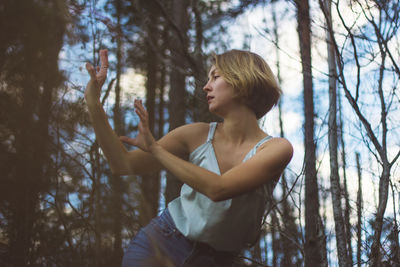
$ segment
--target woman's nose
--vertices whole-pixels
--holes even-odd
[[[211,90],[209,83],[208,81],[203,88],[203,91],[207,92]]]

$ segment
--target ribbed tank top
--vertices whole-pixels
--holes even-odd
[[[172,218],[177,228],[183,235],[189,239],[206,243],[218,250],[225,251],[239,251],[248,245],[253,244],[258,237],[260,230],[262,218],[269,198],[276,183],[271,181],[271,182],[248,193],[227,200],[216,202],[213,201],[203,194],[184,184],[181,189],[180,196],[169,203],[168,208]],[[195,149],[189,156],[189,161],[194,164],[220,175],[220,171],[212,143],[217,123],[213,121],[210,125],[207,141]],[[256,152],[258,147],[271,138],[271,136],[267,136],[261,140],[248,152],[243,161],[244,162],[253,156]]]

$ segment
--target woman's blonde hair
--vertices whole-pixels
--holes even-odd
[[[216,68],[221,74],[227,83],[228,83],[233,87],[237,94],[237,98],[243,101],[253,111],[258,119],[265,115],[278,101],[282,92],[273,73],[267,63],[258,55],[249,51],[235,50],[231,50],[221,54],[214,54],[213,57],[214,64]]]

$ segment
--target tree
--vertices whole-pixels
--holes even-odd
[[[348,252],[345,231],[345,226],[341,201],[341,196],[342,196],[339,178],[338,151],[337,103],[337,99],[336,92],[337,88],[336,83],[336,74],[335,51],[328,31],[327,33],[328,62],[329,70],[329,121],[328,126],[329,144],[330,166],[330,173],[331,191],[334,219],[335,223],[336,243],[338,254],[339,266],[347,267],[352,265]],[[326,0],[325,2],[319,1],[321,7],[327,15],[326,23],[332,27],[331,4],[331,0]]]
[[[346,153],[346,149],[344,137],[344,123],[342,113],[342,106],[341,95],[339,92],[338,97],[338,105],[339,127],[339,131],[340,137],[339,137],[341,149],[342,149],[341,154],[341,160],[342,166],[341,166],[343,174],[343,185],[342,185],[345,202],[344,219],[345,223],[346,239],[350,265],[353,265],[352,239],[352,229],[350,221],[352,208],[350,204],[349,194],[348,190],[347,181],[347,168]],[[336,77],[335,79],[337,79],[337,75]]]
[[[186,110],[186,84],[185,79],[186,75],[185,70],[187,66],[187,59],[185,56],[187,53],[188,42],[187,35],[189,23],[188,12],[188,1],[182,0],[172,0],[171,9],[171,21],[168,23],[172,30],[169,45],[169,50],[171,54],[171,66],[169,75],[170,79],[169,102],[168,110],[169,118],[169,131],[185,124]],[[165,195],[166,202],[169,202],[178,196],[182,183],[175,178],[170,174],[168,174]]]
[[[356,152],[356,160],[358,176],[358,182],[357,203],[357,266],[360,267],[362,263],[361,259],[362,255],[362,250],[361,252],[362,244],[362,193],[362,176],[360,162],[360,154]]]
[[[24,266],[35,263],[40,256],[37,232],[42,227],[44,222],[38,220],[43,214],[39,205],[41,196],[50,188],[51,177],[47,176],[51,172],[51,160],[50,145],[52,138],[50,127],[52,104],[58,88],[63,83],[63,76],[58,67],[58,58],[63,42],[66,29],[66,4],[60,1],[54,4],[43,1],[28,2],[21,5],[15,1],[3,1],[0,5],[1,19],[1,30],[6,42],[1,41],[0,52],[0,65],[2,82],[1,95],[10,101],[8,105],[2,106],[2,114],[7,111],[3,109],[11,106],[13,121],[6,120],[2,127],[14,138],[10,145],[2,142],[2,152],[9,154],[10,158],[2,168],[7,170],[2,178],[2,183],[6,189],[1,208],[7,224],[7,234],[10,257],[10,262],[17,266]]]
[[[348,37],[351,51],[357,72],[356,83],[353,89],[348,81],[348,78],[345,72],[345,57],[347,60],[347,54],[343,53],[343,48],[347,47],[347,42],[339,43],[337,40],[337,34],[332,27],[328,26],[329,33],[332,39],[335,50],[339,81],[343,87],[344,93],[350,105],[363,126],[364,134],[373,147],[373,149],[368,142],[367,146],[369,150],[375,157],[381,166],[382,170],[380,175],[379,190],[379,201],[374,226],[374,236],[370,254],[371,266],[379,266],[382,260],[381,253],[381,237],[385,210],[387,205],[391,168],[400,156],[400,149],[395,154],[390,161],[388,151],[388,137],[389,131],[388,127],[389,119],[393,98],[390,97],[397,86],[387,88],[384,82],[387,75],[392,73],[400,78],[400,70],[396,60],[394,60],[392,51],[388,44],[396,35],[398,28],[398,21],[397,16],[400,6],[391,2],[384,2],[371,6],[369,2],[354,1],[353,5],[359,9],[359,14],[365,18],[366,24],[357,33],[345,20],[336,2],[336,8],[340,21]],[[368,61],[377,65],[379,69],[375,72],[377,77],[376,91],[373,92],[379,100],[380,120],[379,126],[381,130],[378,136],[366,114],[368,114],[360,104],[360,92],[362,81],[361,73],[363,65],[359,62],[365,58],[366,53],[374,56]],[[363,45],[366,43],[373,44],[376,49],[366,50]],[[378,16],[373,15],[372,11],[377,12]],[[324,12],[325,20],[329,16]],[[367,93],[365,87],[363,94]],[[380,61],[376,62],[379,57]],[[390,66],[389,70],[386,65]],[[355,8],[353,12],[357,12]]]
[[[112,3],[115,9],[117,21],[116,24],[116,33],[115,31],[116,39],[116,67],[115,90],[115,101],[113,111],[113,117],[115,132],[120,136],[125,135],[125,125],[121,111],[121,85],[122,63],[123,35],[121,17],[122,19],[122,11],[123,5],[122,0],[114,0]],[[111,184],[112,196],[113,223],[113,253],[111,262],[113,262],[117,267],[121,265],[123,253],[122,246],[122,231],[123,227],[122,222],[122,205],[123,199],[122,180],[119,175],[112,175],[110,183]]]
[[[309,12],[309,5],[308,0],[300,0],[295,1],[297,9],[298,31],[300,47],[300,51],[303,74],[304,117],[305,121],[304,125],[305,137],[304,135],[305,151],[305,225],[305,266],[327,266],[325,249],[326,247],[324,236],[324,231],[319,213],[319,199],[317,177],[317,173],[315,165],[316,159],[316,146],[314,138],[314,109],[313,88],[311,62],[311,24]]]
[[[148,16],[153,18],[153,22],[144,24],[145,36],[145,70],[147,78],[146,83],[146,106],[149,116],[149,122],[150,130],[154,133],[156,119],[155,115],[156,107],[156,90],[159,83],[159,76],[160,70],[159,66],[161,62],[159,54],[160,45],[159,42],[161,34],[160,33],[160,13],[157,4],[153,1],[141,1],[141,5]],[[160,181],[160,176],[158,172],[143,175],[141,181],[141,186],[142,192],[141,201],[140,222],[142,226],[146,225],[153,218],[157,215],[159,203]]]

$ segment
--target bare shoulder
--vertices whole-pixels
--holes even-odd
[[[276,155],[275,157],[279,159],[284,162],[289,163],[293,155],[293,147],[292,145],[287,139],[278,137],[279,138],[273,138],[264,143],[260,146],[259,151],[263,154]]]
[[[195,148],[199,146],[206,141],[209,129],[209,124],[200,122],[198,123],[193,123],[181,126],[175,129],[168,134],[174,135],[175,138],[179,138],[180,141],[184,143],[187,149],[187,152],[192,152]]]
[[[292,148],[292,144],[285,138],[279,137],[273,137],[268,141],[263,144],[263,146],[273,145],[276,146],[282,146],[283,150],[284,149]]]
[[[182,137],[180,138],[185,137],[189,135],[196,134],[198,134],[196,135],[206,132],[207,134],[209,125],[206,123],[198,122],[200,123],[193,123],[184,125],[176,128],[169,132],[167,135],[172,135]]]

